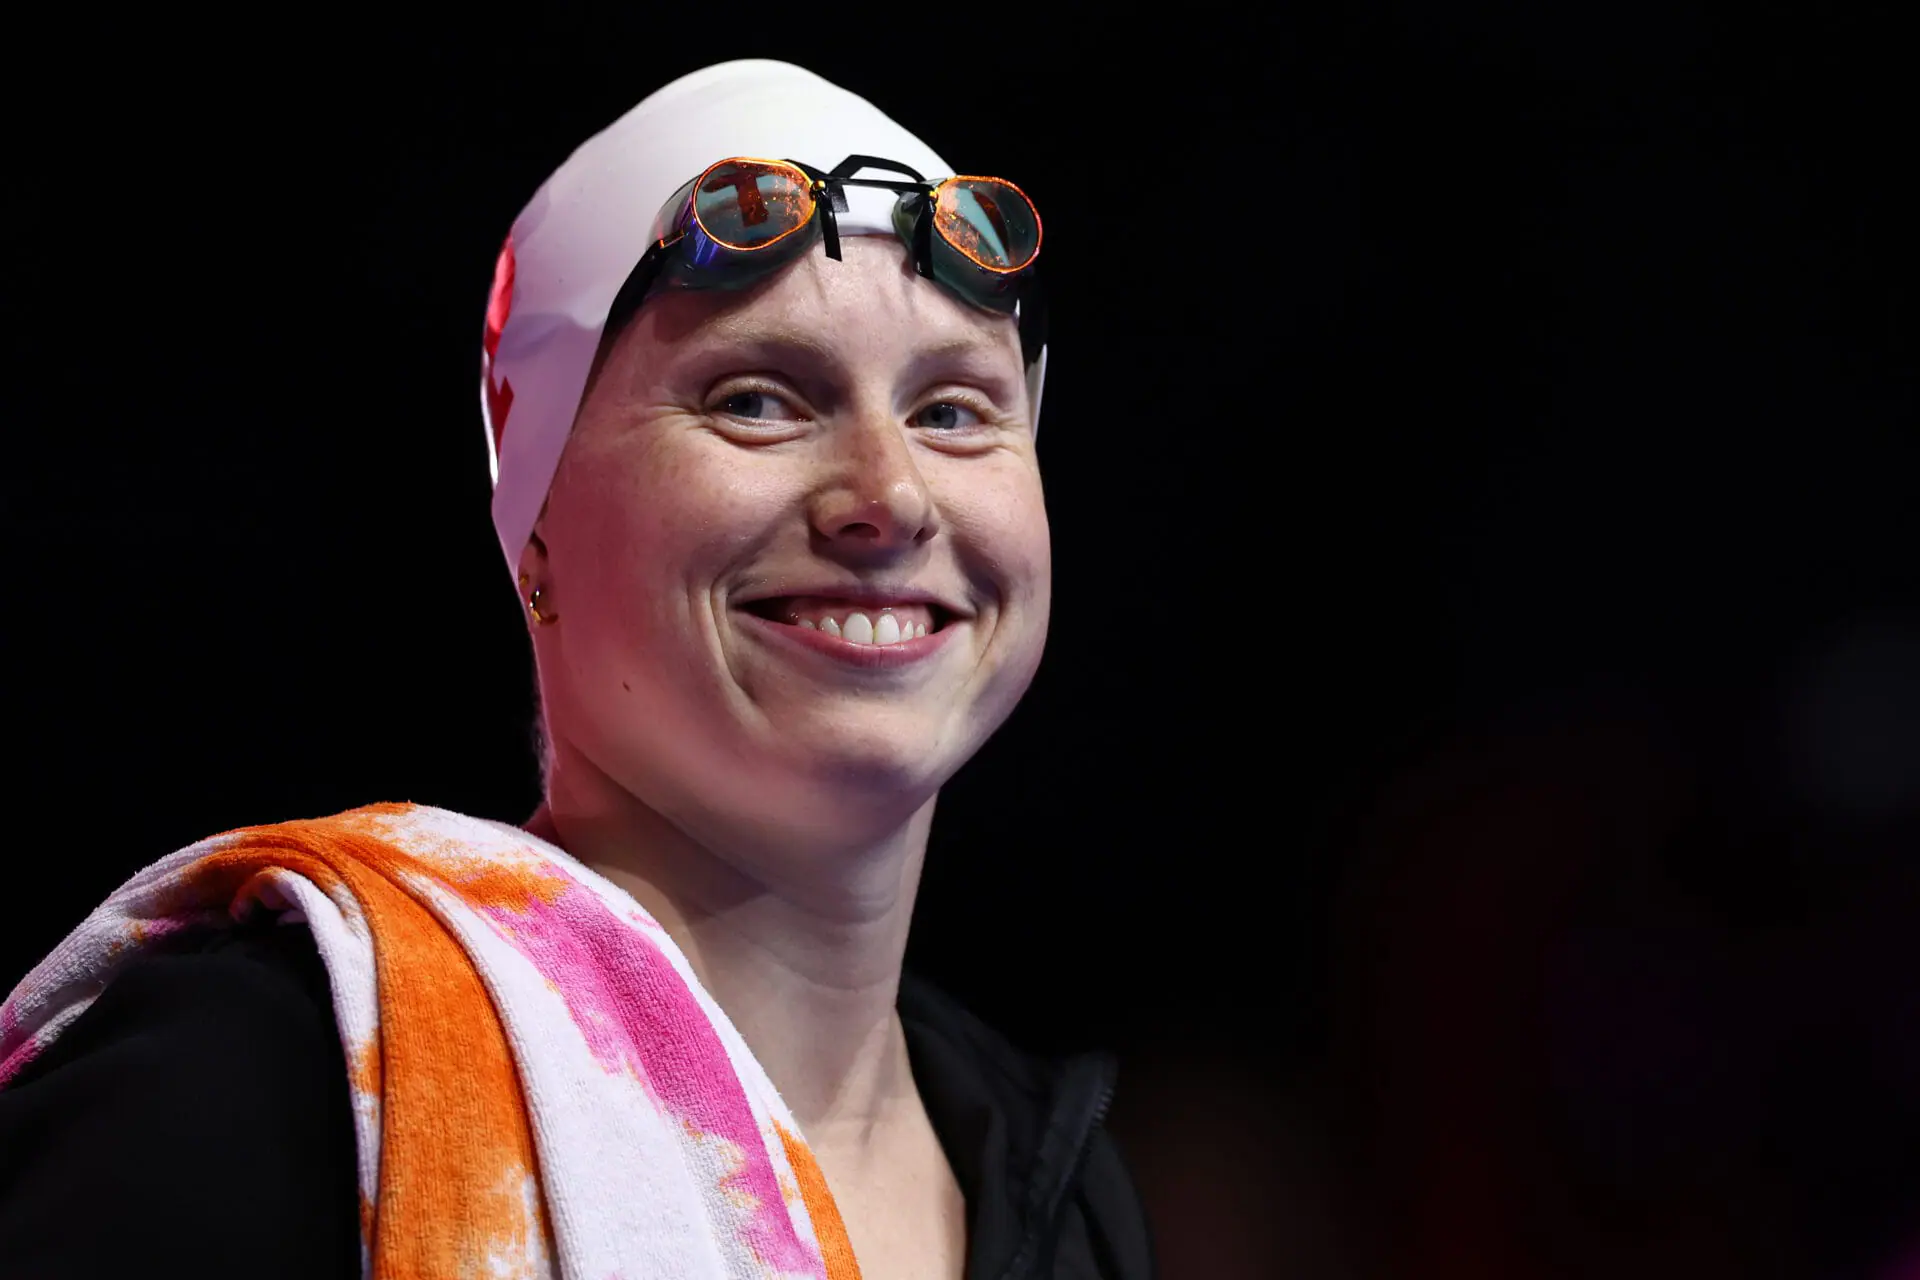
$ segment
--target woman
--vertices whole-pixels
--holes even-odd
[[[486,323],[483,401],[495,478],[494,523],[527,607],[544,713],[546,798],[522,830],[415,806],[388,806],[220,836],[159,861],[114,894],[0,1007],[0,1258],[8,1275],[84,1275],[137,1264],[163,1273],[666,1276],[1145,1276],[1151,1268],[1140,1206],[1101,1120],[1112,1085],[1106,1060],[1031,1061],[900,968],[937,791],[1010,713],[1040,661],[1050,596],[1048,535],[1034,445],[1043,357],[1034,270],[1040,220],[1011,182],[964,178],[867,103],[787,64],[736,61],[669,84],[574,154],[528,204],[502,253]]]

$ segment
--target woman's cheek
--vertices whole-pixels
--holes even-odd
[[[979,478],[985,482],[952,487],[944,513],[958,540],[975,548],[995,576],[1003,579],[1007,595],[1024,597],[1038,590],[1044,599],[1051,572],[1050,531],[1038,479],[1024,468],[1004,468],[996,475]]]

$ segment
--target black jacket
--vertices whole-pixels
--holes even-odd
[[[359,1210],[350,1101],[326,973],[307,929],[263,923],[198,936],[130,963],[82,1016],[0,1093],[0,1273],[13,1280],[138,1274],[207,1277],[274,1275],[289,1280],[345,1280],[359,1273]],[[1048,1064],[1022,1054],[930,986],[908,978],[898,1001],[917,1083],[966,1197],[969,1219],[968,1280],[1145,1280],[1153,1274],[1144,1214],[1116,1147],[1102,1125],[1114,1078],[1111,1060],[1099,1054]]]

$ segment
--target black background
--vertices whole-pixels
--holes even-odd
[[[792,59],[870,98],[958,166],[1019,181],[1045,216],[1054,337],[1041,447],[1056,545],[1056,613],[1046,664],[1022,709],[943,797],[911,959],[1033,1048],[1117,1047],[1125,1075],[1113,1122],[1135,1150],[1171,1276],[1904,1276],[1920,1255],[1920,309],[1916,303],[1913,74],[1893,23],[1835,12],[1480,5],[1275,16],[886,12],[755,15],[637,6],[573,21],[471,13],[433,29],[281,15],[134,30],[18,30],[8,305],[9,755],[15,821],[0,971],[10,982],[139,865],[214,830],[402,798],[518,821],[535,803],[528,641],[492,532],[477,393],[480,323],[496,247],[523,202],[572,147],[671,77],[732,55]]]

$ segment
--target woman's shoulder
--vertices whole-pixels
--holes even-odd
[[[230,927],[193,929],[157,944],[125,963],[82,1015],[16,1076],[1,1095],[16,1103],[52,1090],[77,1089],[101,1076],[136,1067],[140,1088],[202,1090],[227,1078],[260,1075],[264,1069],[295,1070],[330,1051],[339,1056],[326,970],[309,931],[299,924],[283,924],[264,916]]]
[[[358,1269],[358,1204],[350,1094],[325,969],[307,928],[268,921],[182,935],[127,962],[80,1017],[0,1091],[0,1251],[11,1275],[85,1275],[175,1263],[194,1275],[253,1274],[271,1256],[276,1274],[348,1275]]]

